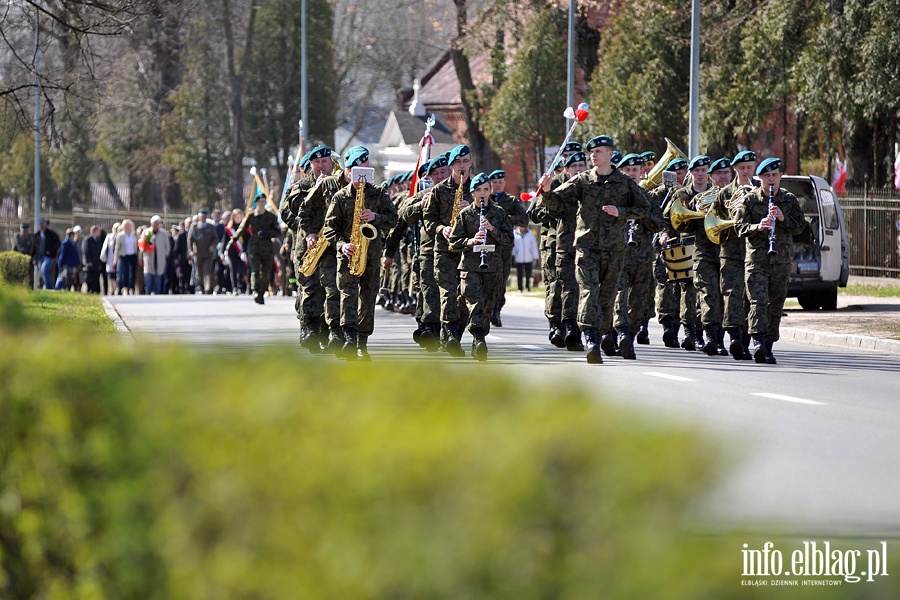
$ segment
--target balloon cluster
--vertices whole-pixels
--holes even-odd
[[[589,106],[587,102],[582,102],[576,108],[568,107],[563,114],[566,119],[582,122],[586,120],[589,116],[589,111],[588,113]]]

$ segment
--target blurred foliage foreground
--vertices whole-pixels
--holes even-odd
[[[686,535],[683,524],[698,491],[709,483],[712,447],[689,432],[654,428],[612,411],[572,388],[528,394],[496,370],[353,364],[309,361],[285,348],[251,356],[170,346],[128,348],[105,338],[27,329],[0,332],[7,342],[0,369],[0,599],[326,599],[735,598],[751,593],[740,586],[740,545],[729,539]]]

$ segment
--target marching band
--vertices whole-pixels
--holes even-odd
[[[333,156],[330,148],[318,146],[299,161],[279,213],[291,232],[299,292],[296,305],[301,345],[314,353],[328,352],[350,360],[370,360],[366,343],[374,328],[375,306],[415,316],[414,341],[427,351],[486,360],[490,326],[502,327],[501,315],[510,268],[514,226],[540,225],[541,266],[546,290],[545,312],[551,346],[584,354],[588,364],[601,364],[604,356],[636,361],[635,344],[650,344],[648,323],[655,313],[663,329],[664,346],[775,365],[772,347],[779,338],[779,326],[793,258],[793,238],[806,224],[796,196],[779,187],[783,164],[775,157],[759,162],[755,153],[744,149],[732,158],[688,157],[670,142],[659,162],[654,151],[620,154],[610,136],[596,136],[583,145],[566,139],[550,171],[542,176],[530,207],[505,191],[505,172],[476,173],[470,148],[462,144],[432,160],[427,129],[419,164],[413,172],[399,174],[379,186],[372,183],[366,148],[353,147],[342,157]],[[473,337],[470,353],[462,349],[465,330]]]

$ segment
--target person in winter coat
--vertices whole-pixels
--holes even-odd
[[[146,292],[151,295],[156,295],[164,293],[166,288],[165,283],[167,260],[172,248],[171,239],[167,231],[161,225],[161,216],[155,215],[151,218],[150,227],[142,234],[140,244],[143,255],[143,263]]]
[[[516,266],[518,291],[523,292],[523,281],[526,290],[530,291],[532,279],[532,270],[533,262],[540,257],[536,240],[532,231],[525,226],[520,226],[515,228],[514,235],[513,258]]]

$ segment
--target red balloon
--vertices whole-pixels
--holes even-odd
[[[575,110],[575,115],[578,122],[582,122],[584,121],[588,118],[589,114],[587,110],[579,109]]]

